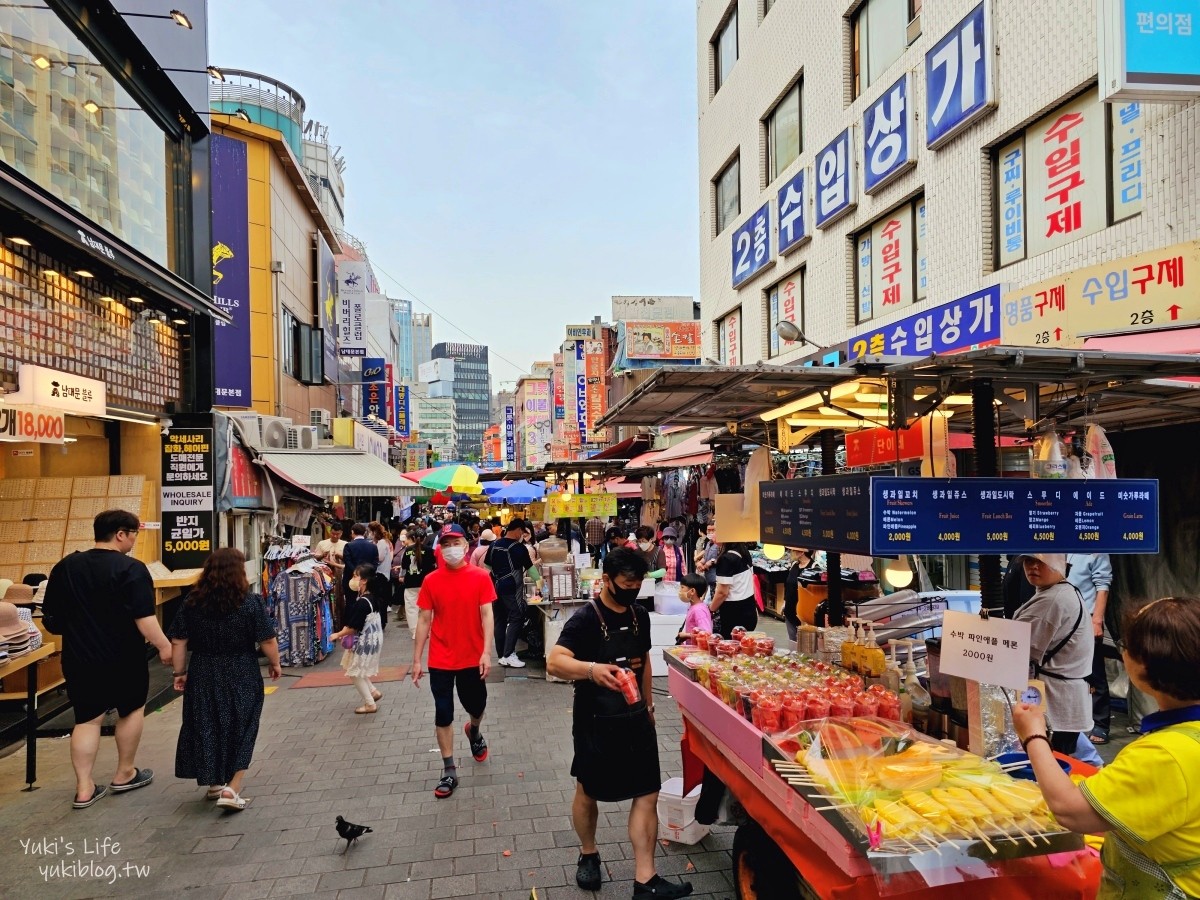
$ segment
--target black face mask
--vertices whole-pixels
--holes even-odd
[[[621,588],[613,584],[609,586],[612,598],[617,605],[626,608],[630,607],[636,600],[641,591],[641,587],[633,588]]]

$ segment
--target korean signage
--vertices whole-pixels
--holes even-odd
[[[231,316],[229,323],[216,320],[213,338],[214,383],[215,403],[219,406],[248,408],[252,405],[251,382],[251,338],[247,146],[245,142],[214,132],[211,136],[212,272],[214,302]]]
[[[607,437],[605,430],[597,428],[596,423],[607,412],[607,357],[605,344],[601,341],[587,341],[585,345],[585,365],[587,378],[586,425],[588,441],[594,443],[603,442]]]
[[[1135,102],[1113,104],[1111,115],[1111,189],[1112,221],[1119,221],[1142,211],[1144,204],[1143,169],[1144,145],[1144,127],[1142,104]]]
[[[371,358],[363,357],[361,370],[362,390],[362,417],[367,418],[373,416],[383,419],[385,415],[385,395],[386,389],[385,360],[381,358]]]
[[[612,296],[612,320],[616,322],[629,320],[684,321],[693,318],[694,299],[689,296]]]
[[[921,421],[905,429],[891,430],[884,428],[874,428],[845,433],[846,467],[851,468],[890,464],[900,461],[924,458],[925,448],[923,429],[925,423]]]
[[[759,486],[759,520],[761,540],[768,543],[869,555],[870,519],[870,475],[843,475],[763,482]]]
[[[848,358],[852,360],[864,355],[926,355],[932,353],[949,353],[998,344],[1002,336],[999,286],[992,286],[934,308],[876,328],[852,338],[847,345]],[[1005,343],[1010,342],[1005,331]]]
[[[595,516],[608,517],[617,515],[617,498],[616,494],[597,493],[593,494],[552,494],[547,497],[546,512],[551,519],[566,518],[579,518]]]
[[[796,324],[803,332],[802,285],[801,272],[797,272],[786,280],[772,287],[768,293],[769,355],[773,357],[791,348],[797,342],[784,340],[778,335],[777,326],[781,321],[788,321]]]
[[[925,54],[926,114],[926,146],[935,148],[943,144],[995,105],[994,54],[991,26],[991,0],[983,0]]]
[[[1183,102],[1200,96],[1200,37],[1196,30],[1200,25],[1200,9],[1194,0],[1102,0],[1099,4],[1099,81],[1105,100],[1132,99]]]
[[[201,568],[215,545],[214,510],[214,469],[213,428],[186,429],[172,428],[163,439],[161,509],[162,562],[170,570]]]
[[[338,370],[337,366],[340,304],[336,259],[324,236],[317,235],[317,275],[318,281],[316,285],[320,327],[323,331],[324,372],[327,378],[335,378]]]
[[[410,388],[406,383],[394,386],[394,399],[395,419],[394,426],[402,438],[409,438],[411,429]]]
[[[807,168],[801,168],[791,179],[778,190],[777,203],[779,222],[779,254],[785,254],[810,239],[809,196],[808,192],[811,181]]]
[[[229,448],[229,495],[233,507],[255,509],[263,506],[262,491],[262,478],[257,467],[253,465],[248,451],[238,443],[233,443]]]
[[[995,685],[1024,692],[1029,680],[1031,622],[1017,621],[996,617],[982,618],[976,614],[946,609],[942,623],[941,671],[982,683]]]
[[[857,206],[854,148],[854,127],[846,129],[817,154],[814,164],[815,225],[819,228],[825,228]]]
[[[871,293],[875,315],[880,315],[892,309],[901,309],[911,304],[915,298],[912,206],[906,205],[877,221],[871,228]]]
[[[632,359],[695,360],[700,358],[700,323],[696,321],[672,322],[631,321],[626,324],[628,339],[627,356]]]
[[[876,555],[916,554],[996,554],[1020,552],[1103,553],[1157,553],[1159,549],[1158,520],[1158,481],[1149,479],[1075,480],[1014,480],[999,478],[875,478],[871,482],[871,552]]]
[[[733,232],[731,240],[732,252],[732,285],[736,288],[751,278],[770,264],[774,258],[771,246],[771,227],[770,202],[761,207]]]
[[[589,440],[587,430],[587,379],[585,341],[576,341],[574,347],[574,406],[575,410],[574,423],[579,433],[581,443],[585,443]]]
[[[1200,241],[1191,241],[1081,269],[1006,294],[1003,299],[1002,332],[1005,345],[1081,347],[1086,337],[1119,333],[1148,332],[1166,328],[1200,324],[1200,294],[1194,289],[1200,278]]]
[[[998,151],[998,189],[999,265],[1003,266],[1026,257],[1025,235],[1025,168],[1024,137],[1022,136]]]
[[[910,99],[912,95],[910,77],[907,72],[877,100],[866,108],[863,115],[864,163],[863,192],[869,194],[882,187],[915,164],[913,133],[914,116]]]
[[[515,424],[514,420],[515,416],[513,405],[506,405],[504,409],[504,431],[505,461],[510,464],[515,463]]]
[[[550,461],[550,453],[552,441],[552,425],[550,401],[549,381],[544,379],[526,379],[522,383],[524,390],[524,458],[526,467],[532,469],[540,468]]]
[[[588,340],[596,337],[597,326],[589,323],[584,325],[567,325],[565,328],[565,335],[567,339],[577,339]]]
[[[21,362],[18,371],[19,390],[5,395],[5,402],[25,404],[46,407],[67,413],[103,417],[107,413],[106,386],[104,381],[69,374],[50,368]]]
[[[65,436],[65,416],[62,411],[50,408],[4,402],[0,407],[0,442],[25,442],[63,444]]]
[[[395,426],[395,412],[394,375],[393,366],[390,362],[385,365],[385,421],[394,428]]]
[[[343,260],[337,264],[338,282],[338,295],[340,310],[338,323],[339,327],[339,356],[363,357],[366,353],[366,328],[365,309],[367,290],[367,264],[361,261]]]
[[[740,307],[728,314],[718,322],[719,336],[719,361],[726,365],[741,365],[741,332]]]
[[[553,355],[553,393],[554,419],[556,423],[565,420],[565,393],[564,378],[565,374],[564,361],[564,354],[556,351]]]

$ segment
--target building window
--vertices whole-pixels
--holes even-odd
[[[742,361],[741,339],[742,335],[741,322],[741,308],[739,307],[714,323],[717,346],[718,361],[724,365],[740,365]]]
[[[921,9],[921,0],[864,0],[852,17],[854,94],[856,98],[893,63],[897,60],[909,44],[909,23],[916,19]]]
[[[805,329],[804,292],[806,268],[800,269],[767,290],[768,349],[768,358],[772,358],[791,351],[801,344],[797,342],[783,340],[779,335],[777,329],[780,321],[789,321],[795,324],[803,334]]]
[[[775,4],[775,0],[763,0],[762,15],[765,19],[765,17],[771,10]]]
[[[802,149],[801,109],[802,105],[802,81],[798,80],[773,109],[765,121],[767,137],[768,183],[772,181],[798,157]]]
[[[711,43],[712,51],[714,55],[714,71],[715,77],[714,94],[721,88],[726,81],[738,57],[738,21],[737,4],[735,0],[729,15],[720,28]]]
[[[283,310],[282,329],[282,372],[294,378],[298,378],[298,364],[296,348],[298,339],[299,323],[290,311]]]
[[[881,217],[855,236],[855,253],[856,321],[866,322],[883,313],[904,307],[925,297],[928,278],[928,266],[926,258],[925,224],[927,220],[924,197],[920,197]]]
[[[716,199],[716,234],[721,234],[740,214],[740,156],[736,156],[714,180]]]
[[[1143,164],[1145,154],[1143,108],[1138,102],[1102,104],[1096,90],[1092,90],[1053,111],[992,152],[993,201],[997,267],[1044,253],[1142,212],[1144,202]]]

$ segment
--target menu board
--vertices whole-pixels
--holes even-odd
[[[874,477],[871,484],[871,550],[874,555],[921,554],[996,554],[1022,552],[1097,553],[1157,553],[1159,549],[1157,479],[1071,480],[1019,480],[999,478],[959,478],[953,479]]]
[[[599,493],[595,494],[552,494],[547,497],[548,514],[551,519],[589,517],[593,516],[608,517],[615,516],[617,512],[617,498],[616,494]]]
[[[163,439],[161,514],[162,562],[171,570],[201,568],[214,547],[214,473],[213,428],[171,428]]]
[[[824,476],[792,480],[764,482],[759,485],[760,538],[762,542],[816,549],[869,555],[871,476],[862,475]]]

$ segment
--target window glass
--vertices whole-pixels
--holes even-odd
[[[798,346],[798,342],[786,341],[779,336],[777,328],[781,321],[791,321],[804,333],[804,284],[806,269],[802,269],[770,288],[767,293],[768,299],[768,357],[774,357],[792,350]]]
[[[7,165],[92,221],[162,265],[173,268],[172,218],[167,136],[95,56],[45,4],[34,0],[24,4],[0,5],[0,163]]]
[[[772,180],[798,157],[802,148],[801,121],[802,86],[798,81],[773,110],[768,120],[768,181]]]
[[[716,217],[717,221],[717,234],[723,232],[737,217],[740,213],[740,160],[736,157],[718,177],[716,185],[717,201]]]
[[[731,15],[719,33],[714,43],[716,83],[714,87],[715,91],[720,89],[727,79],[738,57],[738,43],[737,26],[738,18],[736,4]]]
[[[907,30],[910,9],[909,0],[865,0],[853,18],[854,38],[855,91],[856,97],[889,67],[907,48]]]

